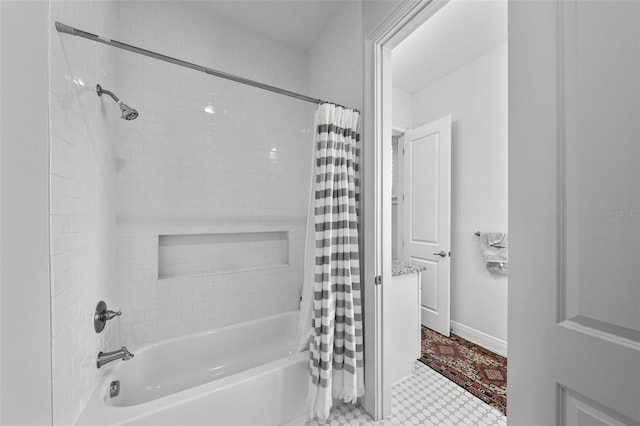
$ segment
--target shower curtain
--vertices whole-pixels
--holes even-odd
[[[314,177],[312,183],[313,200],[310,202],[299,335],[301,349],[308,343],[310,354],[310,372],[308,400],[311,418],[327,419],[334,399],[354,403],[364,392],[363,367],[363,338],[360,287],[358,235],[359,182],[358,171],[359,142],[358,125],[359,113],[333,104],[321,104],[316,112],[314,141],[315,145]]]

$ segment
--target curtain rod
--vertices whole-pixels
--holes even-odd
[[[328,102],[284,89],[252,80],[182,60],[142,48],[110,39],[87,32],[56,21],[54,26],[58,32],[65,33],[112,46],[118,48],[160,60],[215,76],[259,88],[265,90],[316,104],[325,103],[329,103],[346,108],[341,105],[332,102]]]

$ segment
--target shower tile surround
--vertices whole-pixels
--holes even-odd
[[[236,323],[298,308],[299,290],[301,284],[312,147],[313,105],[131,53],[118,50],[116,84],[119,96],[141,112],[135,122],[118,121],[116,142],[118,289],[115,303],[124,313],[118,320],[121,344],[135,345]],[[118,2],[118,39],[182,59],[303,93],[308,91],[308,53],[219,19],[193,3],[159,1],[155,2]],[[243,244],[228,243],[222,252],[184,256],[189,248],[161,251],[160,238],[211,241],[230,234],[238,236]],[[286,235],[286,256],[270,259],[262,236],[268,233]],[[173,273],[162,273],[161,266],[170,264]],[[258,254],[264,259],[247,259]]]
[[[54,20],[207,66],[304,93],[308,91],[308,52],[293,48],[213,16],[192,2],[88,2],[51,0],[50,114],[51,144],[51,273],[54,424],[66,425],[75,423],[103,372],[95,367],[97,352],[183,335],[297,308],[301,282],[312,145],[313,105],[55,32]],[[273,233],[286,236],[287,257],[268,267],[224,268],[159,279],[159,236],[214,236],[229,233],[239,235]],[[98,300],[105,300],[111,309],[123,310],[122,316],[109,323],[101,335],[92,330],[93,311]],[[97,98],[94,89],[97,83],[112,91],[141,113],[135,121],[120,120],[118,107],[109,98]],[[253,246],[245,239],[243,254],[265,248],[259,237]]]
[[[101,335],[93,331],[93,313],[98,300],[114,301],[116,289],[116,213],[115,128],[119,113],[117,105],[100,101],[95,92],[95,84],[100,83],[109,89],[115,85],[115,52],[106,48],[68,39],[55,32],[53,21],[58,20],[73,25],[88,27],[100,32],[113,33],[115,26],[115,9],[106,2],[85,2],[79,3],[53,0],[49,3],[51,12],[50,73],[50,248],[52,327],[53,423],[57,425],[73,425],[103,373],[94,366],[98,351],[114,348],[118,342],[118,326],[110,323]]]

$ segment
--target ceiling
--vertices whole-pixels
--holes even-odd
[[[207,0],[198,3],[218,16],[252,30],[263,34],[268,37],[307,51],[321,34],[339,8],[346,0]]]
[[[501,44],[507,40],[507,0],[452,0],[396,47],[392,50],[392,62],[393,86],[406,92],[413,93],[423,88],[454,70]]]

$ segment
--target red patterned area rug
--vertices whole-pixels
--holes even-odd
[[[420,361],[429,367],[457,384],[506,415],[507,411],[507,358],[503,357],[453,334],[448,338],[428,328],[422,326],[422,345]]]

